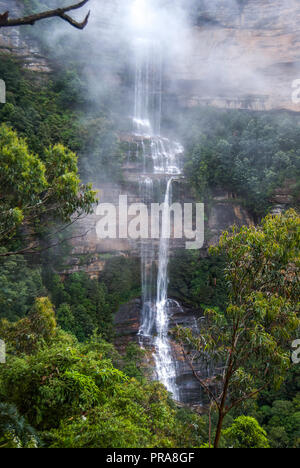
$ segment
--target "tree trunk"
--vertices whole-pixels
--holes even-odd
[[[209,413],[209,448],[211,448],[211,417],[212,403],[210,404]]]
[[[217,428],[214,443],[214,447],[216,450],[219,446],[220,439],[221,435],[224,418],[225,414],[224,416],[223,412],[219,412],[219,416]]]

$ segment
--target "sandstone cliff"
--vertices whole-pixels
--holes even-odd
[[[171,95],[181,106],[211,105],[224,108],[238,108],[260,110],[279,109],[283,108],[295,111],[300,111],[300,104],[292,103],[292,82],[300,77],[300,5],[298,0],[203,0],[195,3],[198,9],[193,18],[194,25],[187,31],[178,31],[178,41],[182,47],[174,47],[165,70],[165,93]],[[23,58],[26,68],[43,73],[50,71],[49,64],[34,41],[25,36],[24,32],[30,27],[21,28],[0,28],[0,52],[10,53]],[[112,9],[111,2],[104,1],[99,4],[92,5],[94,14],[89,25],[90,31],[94,31],[95,27],[104,29],[112,50],[117,45],[113,42],[120,40],[119,31],[107,29],[108,19],[118,7],[120,0],[114,0]],[[21,16],[23,8],[23,2],[19,0],[0,0],[0,13],[9,10],[11,16]],[[185,8],[188,8],[193,0],[187,0]]]
[[[300,76],[300,4],[298,0],[249,0],[241,2],[234,0],[204,0],[195,4],[200,5],[198,13],[193,18],[194,24],[184,42],[178,57],[170,56],[165,69],[165,93],[173,96],[177,103],[182,106],[211,105],[230,108],[273,109],[285,108],[293,110],[300,110],[291,100],[291,82]],[[103,255],[110,253],[126,255],[139,253],[138,244],[125,240],[99,241],[96,235],[95,227],[99,218],[96,214],[85,219],[79,226],[79,233],[89,233],[74,242],[70,271],[87,270],[91,276],[97,276],[104,266]],[[50,71],[49,63],[43,55],[38,45],[24,34],[24,28],[0,28],[0,51],[22,58],[25,68],[41,73],[46,73]],[[216,194],[208,215],[207,226],[209,234],[207,243],[214,243],[222,230],[233,224],[251,224],[252,220],[242,207],[228,193]],[[100,1],[93,9],[94,17],[89,25],[87,35],[94,34],[96,28],[107,28],[107,24],[102,24],[100,20],[103,16],[110,18],[113,3],[103,0],[101,4],[108,10],[99,9]],[[128,182],[125,190],[108,184],[101,186],[101,200],[117,203],[119,194],[128,193]],[[0,0],[0,13],[9,10],[11,16],[21,16],[23,2],[16,0]],[[135,182],[125,168],[124,178],[133,184],[129,191],[129,201],[138,201],[138,193]],[[113,35],[108,32],[104,50],[109,52],[109,46],[115,47]],[[280,205],[285,203],[286,196],[280,192],[274,200],[275,204]],[[92,60],[87,59],[87,66],[94,67],[97,55],[93,48]],[[66,24],[54,21],[57,28],[71,28]],[[114,0],[113,9],[117,9],[118,0]],[[99,81],[99,73],[89,73],[93,75]],[[175,242],[173,248],[179,247]],[[72,28],[67,31],[73,34]],[[111,60],[115,61],[115,54]]]
[[[19,28],[0,28],[0,53],[11,54],[16,57],[21,58],[24,64],[24,68],[39,73],[50,73],[50,67],[48,62],[41,52],[38,44],[34,40],[30,39],[24,35],[24,28],[17,27]],[[23,2],[15,0],[0,0],[0,13],[7,11],[9,11],[11,17],[19,17],[23,15]],[[25,28],[31,28],[26,26]]]
[[[141,248],[139,240],[127,239],[99,239],[96,229],[98,223],[103,217],[95,212],[76,223],[74,230],[74,239],[72,243],[72,254],[66,267],[61,273],[67,274],[85,270],[93,278],[97,278],[104,268],[109,255],[140,256]],[[205,228],[205,242],[202,255],[206,255],[208,247],[217,243],[222,231],[233,225],[241,226],[254,224],[253,218],[241,204],[239,200],[235,199],[234,194],[219,190],[215,190],[210,205],[205,206],[206,215]],[[120,195],[127,195],[128,205],[142,202],[139,192],[138,184],[128,180],[125,186],[108,183],[102,184],[97,194],[101,204],[110,203],[117,208],[117,233],[119,230],[119,224],[118,208]],[[194,203],[199,202],[189,192],[189,185],[182,179],[173,183],[173,202]],[[178,239],[170,238],[170,245],[171,254],[178,249],[184,249],[187,238]],[[158,252],[159,246],[158,239],[154,245]],[[149,210],[149,227],[151,222],[151,215]],[[128,222],[133,217],[128,216]]]
[[[259,110],[279,109],[283,108],[295,111],[300,111],[300,105],[292,103],[292,82],[300,77],[300,4],[298,0],[217,0],[208,1],[196,2],[203,7],[198,9],[197,22],[186,41],[186,48],[182,49],[182,55],[171,62],[167,73],[174,83],[173,91],[183,106],[210,105],[224,108],[241,108]]]

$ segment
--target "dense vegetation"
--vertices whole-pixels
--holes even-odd
[[[62,223],[66,225],[73,222],[76,217],[91,213],[95,202],[95,194],[90,185],[82,185],[78,175],[77,156],[59,143],[48,148],[39,156],[29,151],[26,141],[18,137],[16,133],[4,124],[0,125],[0,180],[1,188],[0,229],[0,246],[10,246],[17,234],[22,231],[22,237],[25,247],[11,247],[11,252],[2,253],[0,256],[7,256],[16,252],[34,252],[38,244],[33,239],[33,233],[40,233],[45,232],[44,241],[54,224]]]
[[[0,237],[0,337],[7,343],[7,363],[0,366],[0,447],[209,447],[209,418],[176,406],[161,384],[149,381],[140,350],[132,344],[123,357],[119,355],[113,345],[114,337],[113,318],[120,304],[140,295],[140,269],[138,260],[111,256],[98,279],[91,279],[83,272],[67,276],[59,275],[61,258],[69,252],[61,247],[35,255],[12,255],[35,241],[44,248],[49,229],[54,232],[79,209],[90,211],[93,198],[91,188],[79,181],[122,181],[121,165],[127,155],[117,136],[118,118],[110,109],[109,99],[97,103],[89,96],[78,66],[69,63],[67,72],[62,65],[46,79],[24,70],[18,61],[2,56],[0,62],[0,77],[7,82],[7,104],[0,106],[0,191],[1,195],[0,228],[5,234]],[[233,408],[224,420],[219,445],[225,447],[257,448],[278,447],[299,447],[300,408],[299,403],[300,379],[299,366],[288,366],[289,344],[296,336],[295,329],[299,280],[299,265],[283,274],[282,264],[290,258],[288,252],[293,230],[267,225],[266,241],[256,238],[260,230],[241,231],[230,252],[230,240],[224,236],[222,249],[203,259],[198,252],[179,252],[170,262],[170,294],[201,314],[210,309],[213,330],[207,326],[208,342],[217,359],[223,358],[230,345],[230,331],[237,316],[251,304],[251,319],[244,339],[255,345],[260,341],[265,358],[270,364],[272,376],[280,377],[281,388],[266,387],[256,398],[245,401],[242,408]],[[298,205],[300,146],[299,117],[284,113],[260,113],[195,109],[186,114],[180,126],[187,147],[186,174],[197,197],[209,200],[216,186],[234,192],[258,218],[267,213],[275,190],[288,181],[292,206]],[[248,259],[249,254],[264,268],[270,259],[277,265],[266,269],[271,286],[262,290],[257,287],[258,277],[239,294],[238,311],[232,295],[232,262]],[[259,385],[261,368],[264,361],[251,359],[237,375],[233,387],[240,392],[255,390]],[[218,424],[218,411],[211,405],[211,432],[214,437]],[[50,219],[46,214],[48,209],[59,202],[61,211]],[[41,208],[39,200],[48,190],[52,198]],[[27,0],[27,6],[37,8],[50,3]],[[215,348],[212,342],[217,329],[221,338]],[[244,265],[238,264],[238,275],[245,273]],[[243,284],[237,275],[235,285]],[[295,225],[300,218],[294,214]]]
[[[226,111],[210,109],[197,109],[190,111],[181,125],[187,151],[185,172],[194,189],[196,196],[208,201],[212,193],[218,188],[224,189],[236,194],[253,214],[259,217],[264,216],[272,205],[272,198],[277,188],[285,187],[289,206],[299,206],[300,154],[300,117],[286,112],[268,113],[257,113],[249,111]]]
[[[135,297],[140,296],[140,277],[139,272],[140,268],[138,259],[130,259],[114,257],[107,261],[105,268],[100,277],[100,281],[91,279],[84,273],[75,273],[69,276],[63,281],[59,276],[48,271],[45,275],[45,280],[53,302],[56,308],[57,319],[59,324],[63,329],[72,333],[82,342],[89,337],[97,330],[107,339],[111,340],[114,336],[113,325],[114,314],[117,310],[120,304],[124,303]]]
[[[55,71],[46,79],[36,77],[34,73],[22,70],[22,64],[8,56],[2,54],[0,62],[0,76],[6,82],[7,90],[7,103],[0,108],[0,121],[17,130],[19,135],[25,137],[30,151],[40,155],[50,146],[59,142],[72,151],[80,155],[79,166],[81,177],[85,180],[97,182],[108,179],[118,181],[121,177],[121,164],[126,155],[122,154],[121,147],[116,132],[116,122],[106,106],[97,106],[87,91],[87,85],[81,77],[76,67],[71,67],[67,70]]]
[[[114,259],[115,264],[103,274],[102,281],[90,280],[83,274],[71,275],[64,283],[56,274],[46,281],[47,287],[43,285],[41,267],[29,268],[27,262],[20,256],[2,260],[1,315],[10,318],[0,321],[0,335],[7,344],[7,363],[0,366],[0,410],[1,446],[6,447],[74,447],[206,447],[208,443],[209,423],[207,415],[200,417],[186,409],[177,409],[161,384],[148,382],[142,367],[142,357],[138,349],[128,348],[126,356],[121,357],[110,343],[103,340],[103,336],[109,338],[112,330],[108,319],[112,310],[108,292],[118,288],[109,282],[117,277],[116,270],[120,269],[119,258]],[[225,420],[220,446],[227,447],[232,446],[245,448],[296,447],[299,443],[299,366],[292,366],[280,391],[267,388],[258,399],[247,402],[242,409],[248,416],[244,417],[238,409],[232,411]],[[277,308],[280,296],[268,296],[264,299],[259,296],[254,306],[256,318],[262,316],[269,308],[268,301],[272,303],[271,313],[286,314]],[[288,356],[289,350],[275,352],[270,342],[266,340],[263,355],[271,345],[273,361],[282,352]],[[221,309],[214,309],[224,341],[225,336]],[[127,277],[118,280],[123,294],[130,289],[130,282]],[[289,245],[284,241],[284,249],[280,243],[277,249],[269,251],[271,258],[288,249]],[[217,425],[216,413],[212,407],[212,435]],[[238,236],[236,247],[240,246],[241,255],[246,255]],[[249,389],[249,383],[243,378],[239,383]],[[268,249],[272,244],[262,243],[259,247]],[[286,327],[277,327],[279,333],[288,331]],[[101,336],[95,331],[93,318],[96,322]],[[57,321],[70,332],[65,332],[57,325]],[[47,292],[55,304],[56,309],[46,296]],[[275,377],[279,377],[278,368],[274,366]],[[290,242],[297,249],[299,242],[294,245],[292,235]],[[252,362],[258,368],[259,362],[255,358]],[[294,308],[288,316],[291,322]],[[230,328],[228,323],[225,327],[229,334]],[[252,386],[259,382],[251,379]],[[290,286],[281,290],[289,292]],[[277,281],[270,269],[270,276]],[[83,315],[76,316],[78,309]],[[284,339],[295,334],[290,332]],[[260,340],[263,332],[258,330]],[[271,327],[267,333],[274,333]],[[254,229],[253,235],[259,237]],[[20,275],[15,277],[16,270]],[[288,359],[282,368],[286,367]]]
[[[169,287],[170,295],[188,306],[198,309],[204,309],[208,306],[215,306],[221,308],[225,307],[228,293],[224,277],[225,260],[220,256],[209,256],[205,258],[200,258],[198,252],[183,250],[179,250],[170,260],[170,280]]]
[[[147,383],[144,379],[136,380],[120,369],[122,362],[113,347],[95,335],[83,344],[79,344],[76,339],[57,328],[53,306],[47,298],[38,298],[26,318],[12,324],[5,320],[1,322],[0,332],[8,346],[8,361],[0,370],[0,398],[4,402],[1,406],[0,429],[1,447],[35,447],[44,446],[56,448],[143,447],[161,446],[166,447],[200,445],[202,440],[201,429],[204,425],[199,418],[189,411],[177,410],[163,386],[158,383]],[[197,432],[192,429],[196,423],[199,428]],[[118,361],[118,368],[114,365],[113,361]]]
[[[228,305],[222,310],[215,308],[207,308],[205,312],[206,320],[199,334],[193,334],[191,330],[178,327],[176,335],[180,342],[186,343],[194,354],[191,362],[197,359],[210,363],[213,369],[208,382],[200,375],[196,375],[201,385],[205,390],[218,413],[218,421],[214,445],[215,449],[219,446],[224,420],[230,412],[266,389],[279,388],[287,376],[288,370],[292,367],[290,362],[291,342],[299,334],[300,322],[299,315],[300,309],[299,294],[300,222],[299,216],[291,210],[277,217],[268,215],[259,227],[244,227],[239,230],[233,227],[232,232],[224,232],[217,247],[211,247],[212,252],[224,256],[226,265],[225,278],[228,288]],[[227,363],[223,368],[222,363]]]

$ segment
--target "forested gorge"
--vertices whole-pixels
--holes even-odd
[[[217,112],[213,109],[203,115],[198,112],[193,117],[193,127],[185,132],[192,143],[186,165],[186,174],[199,194],[205,197],[211,188],[218,186],[228,189],[243,199],[244,203],[258,218],[265,215],[272,205],[272,198],[274,191],[288,182],[291,206],[299,206],[299,116],[284,112],[276,113],[249,113],[235,111]],[[203,129],[202,134],[193,132],[196,125]]]
[[[179,249],[169,257],[169,296],[197,313],[202,327],[197,335],[179,325],[170,332],[177,344],[185,349],[188,361],[194,355],[205,363],[218,364],[209,382],[204,379],[201,384],[207,391],[201,409],[175,401],[162,383],[152,379],[153,363],[138,341],[127,343],[126,349],[119,349],[114,318],[121,306],[142,296],[140,259],[135,255],[103,254],[105,266],[96,279],[83,270],[71,274],[62,273],[71,254],[75,219],[92,214],[97,203],[96,189],[108,180],[125,186],[123,165],[142,157],[136,152],[128,153],[128,145],[120,136],[129,131],[129,123],[124,118],[127,97],[122,101],[120,96],[128,84],[128,70],[121,68],[119,95],[104,93],[96,97],[89,92],[80,58],[74,59],[72,40],[62,36],[57,50],[43,39],[40,24],[22,33],[38,43],[51,62],[52,72],[43,76],[25,68],[22,58],[0,53],[0,78],[6,82],[6,104],[0,104],[0,338],[6,344],[6,362],[0,365],[0,448],[211,448],[300,448],[300,366],[291,362],[292,342],[299,338],[300,180],[300,113],[281,111],[228,110],[199,106],[181,110],[177,118],[163,114],[163,125],[177,135],[185,147],[183,176],[191,198],[205,203],[207,216],[217,189],[233,194],[233,202],[247,210],[255,222],[254,226],[230,227],[222,234],[217,245],[193,251]],[[48,9],[54,2],[25,0],[25,12]],[[280,214],[273,214],[278,189],[287,192],[288,202]]]

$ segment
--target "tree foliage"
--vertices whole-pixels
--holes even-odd
[[[226,442],[227,447],[230,447],[238,449],[253,449],[270,448],[268,442],[267,435],[263,428],[260,427],[258,423],[254,418],[246,416],[239,416],[234,422],[231,427],[223,431],[223,436]]]
[[[292,401],[286,400],[275,400],[269,405],[261,405],[257,414],[257,416],[267,433],[271,448],[300,448],[300,393],[298,392]]]
[[[82,185],[78,176],[77,159],[76,155],[59,144],[54,145],[46,150],[43,155],[37,156],[29,151],[25,140],[18,137],[16,133],[5,125],[0,125],[0,185],[1,197],[0,220],[0,244],[4,245],[13,238],[21,227],[30,236],[36,229],[37,224],[40,229],[50,228],[54,222],[70,223],[73,215],[78,216],[92,212],[92,206],[95,201],[95,194],[92,190],[90,185]],[[27,250],[34,250],[34,242]]]
[[[197,195],[207,200],[217,187],[233,192],[244,201],[245,205],[258,217],[266,215],[269,208],[276,189],[286,185],[288,203],[292,206],[299,206],[300,145],[299,116],[287,114],[283,112],[274,113],[258,113],[242,111],[223,111],[211,109],[196,109],[187,115],[181,129],[187,147],[185,172]]]
[[[59,324],[63,329],[72,333],[81,341],[83,341],[91,336],[96,329],[106,339],[111,340],[114,335],[113,324],[114,315],[121,304],[139,296],[140,292],[140,267],[138,258],[112,257],[106,260],[105,268],[101,274],[99,280],[95,279],[90,279],[86,273],[82,272],[72,274],[63,280],[59,275],[55,275],[51,271],[46,274],[44,279],[56,309],[57,319]]]
[[[0,335],[8,344],[12,345],[15,354],[31,353],[38,349],[40,343],[49,343],[56,333],[56,320],[53,306],[48,297],[35,298],[35,302],[26,317],[16,322],[9,322],[6,318],[0,320]]]
[[[7,363],[0,366],[0,399],[20,414],[19,423],[25,425],[30,434],[29,426],[37,429],[43,446],[54,448],[75,448],[164,447],[197,446],[203,443],[203,424],[200,418],[187,410],[183,413],[175,407],[168,393],[160,383],[154,382],[147,383],[131,378],[123,371],[115,367],[111,358],[115,353],[112,346],[95,337],[81,345],[75,338],[56,328],[50,336],[47,332],[43,340],[40,340],[37,347],[28,348],[27,344],[15,341],[16,331],[23,327],[22,320],[14,324],[4,323],[4,328],[10,331],[5,334],[8,350]],[[38,317],[31,315],[28,319],[28,328],[35,331],[45,317],[44,310],[39,307],[34,310]],[[47,320],[47,330],[52,330],[51,320]],[[0,435],[5,438],[6,428]],[[200,429],[194,432],[194,424]]]
[[[32,306],[36,297],[42,297],[47,293],[43,283],[41,267],[37,266],[30,267],[29,263],[21,256],[2,257],[0,260],[0,318],[6,318],[11,321],[15,321],[20,318],[23,318],[28,312]],[[3,248],[0,252],[6,252]]]
[[[211,250],[224,256],[226,262],[225,277],[229,287],[229,304],[225,311],[214,309],[206,309],[206,324],[201,326],[201,334],[195,337],[190,330],[178,329],[177,336],[195,350],[195,355],[189,360],[191,367],[194,358],[199,358],[210,363],[214,371],[206,381],[194,370],[194,374],[201,384],[218,410],[219,418],[215,440],[216,448],[219,443],[224,417],[234,408],[258,394],[261,390],[270,386],[280,387],[290,366],[290,347],[297,334],[300,325],[299,312],[299,279],[300,217],[291,210],[280,216],[267,216],[260,227],[244,227],[239,230],[233,228],[232,232],[226,232],[222,235],[219,245]]]
[[[198,251],[193,252],[184,250],[175,252],[170,259],[169,270],[169,294],[181,302],[196,308],[204,308],[208,306],[213,306],[221,308],[225,307],[227,300],[227,292],[226,283],[224,279],[224,270],[225,264],[224,259],[217,255],[208,255],[204,259]]]
[[[34,430],[18,412],[15,406],[4,403],[0,403],[0,448],[36,448],[40,446],[40,441],[35,430]]]
[[[82,179],[100,183],[107,180],[120,181],[122,177],[121,166],[127,155],[121,145],[117,133],[117,117],[112,113],[111,108],[117,96],[108,96],[108,90],[104,99],[97,101],[91,96],[80,65],[75,65],[71,58],[67,58],[68,67],[63,69],[61,64],[50,74],[48,80],[38,81],[35,74],[22,69],[22,63],[5,55],[1,55],[0,66],[0,76],[6,82],[7,92],[7,104],[0,106],[0,121],[15,129],[21,137],[25,137],[30,151],[39,155],[44,153],[45,149],[60,142],[79,156],[79,166]],[[65,55],[66,40],[63,40],[62,47]],[[74,51],[74,45],[71,40],[70,49]]]

